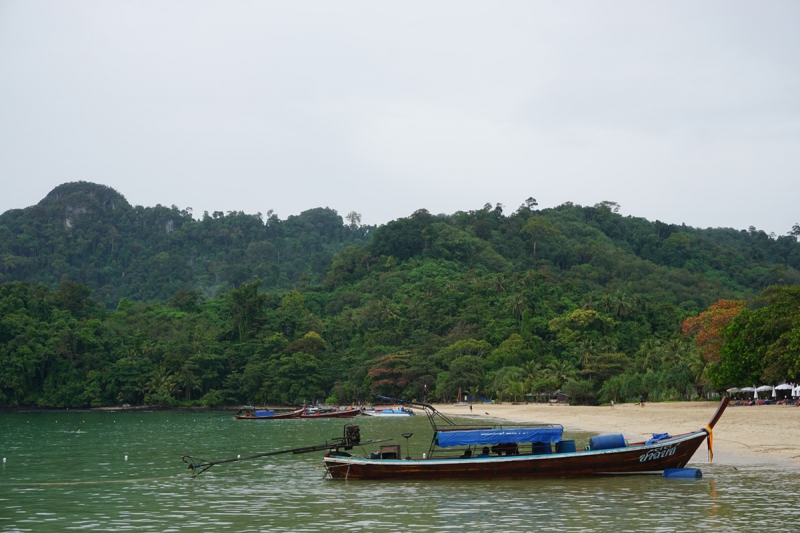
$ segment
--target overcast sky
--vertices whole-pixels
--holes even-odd
[[[197,216],[204,210],[263,212],[273,208],[282,218],[319,205],[363,214],[363,223],[380,224],[422,208],[438,213],[481,208],[486,202],[501,203],[511,212],[531,195],[545,208],[570,201],[588,206],[604,200],[620,202],[623,214],[703,227],[749,227],[784,235],[800,216],[800,2],[672,1],[338,2],[0,1],[0,211],[35,204],[60,182],[87,180],[113,186],[133,204],[191,206]]]

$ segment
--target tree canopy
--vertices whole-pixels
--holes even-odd
[[[576,402],[619,401],[644,395],[654,399],[686,398],[706,388],[797,379],[800,245],[794,235],[775,237],[758,230],[700,229],[622,216],[613,201],[585,207],[569,203],[541,211],[533,197],[510,215],[500,205],[436,216],[423,209],[375,229],[361,225],[358,213],[350,212],[346,222],[333,210],[319,207],[289,218],[216,212],[195,221],[188,209],[131,206],[114,190],[94,184],[78,183],[59,186],[36,206],[0,214],[0,404],[69,407],[122,404],[213,405],[252,402],[352,401],[368,399],[372,392],[420,398],[426,385],[428,397],[451,401],[459,389],[475,397],[521,400],[562,389]]]

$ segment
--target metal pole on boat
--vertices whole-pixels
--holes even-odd
[[[412,433],[402,433],[401,436],[405,438],[407,441],[407,455],[406,460],[410,460],[411,459],[410,455],[410,451],[409,438],[414,434]]]

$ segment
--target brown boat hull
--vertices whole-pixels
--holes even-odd
[[[687,464],[707,435],[705,431],[700,431],[647,446],[643,445],[609,450],[533,455],[502,456],[479,458],[388,460],[350,457],[331,454],[325,456],[326,469],[332,479],[475,479],[568,477],[610,474],[627,474],[660,472],[668,468],[682,468]]]
[[[234,417],[238,420],[274,420],[287,419],[300,418],[303,413],[304,409],[299,410],[288,413],[279,414],[270,416],[240,415],[238,414]]]

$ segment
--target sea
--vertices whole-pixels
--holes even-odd
[[[321,452],[282,455],[218,465],[194,479],[181,456],[215,460],[320,444],[342,435],[345,424],[358,423],[363,440],[390,438],[412,457],[427,453],[433,433],[426,417],[307,420],[236,421],[230,412],[143,411],[67,412],[0,412],[0,532],[132,531],[139,532],[505,532],[550,531],[567,532],[800,531],[800,471],[780,464],[736,464],[718,460],[709,465],[705,452],[698,452],[690,466],[702,469],[700,480],[668,479],[655,475],[611,476],[578,479],[462,481],[370,481],[326,479]],[[592,434],[565,431],[565,438],[574,438],[581,447]],[[376,448],[365,446],[364,454]]]

